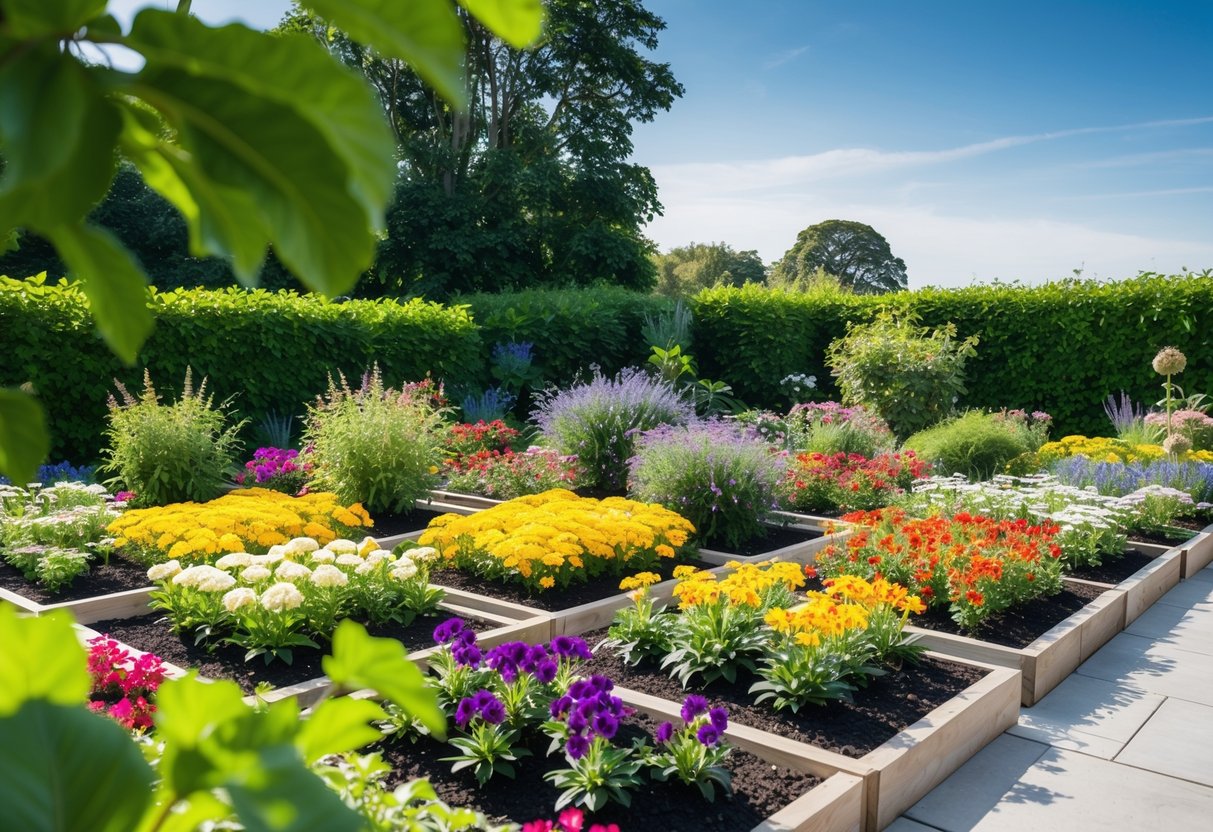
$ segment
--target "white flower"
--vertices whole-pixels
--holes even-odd
[[[410,549],[406,553],[408,557],[417,562],[422,563],[429,563],[438,559],[439,554],[436,548],[428,546],[418,547]]]
[[[368,561],[363,561],[354,570],[356,575],[366,575],[372,572],[376,569],[376,565]]]
[[[418,572],[418,567],[413,561],[407,558],[401,558],[393,567],[389,574],[392,579],[402,581],[413,578]]]
[[[250,565],[257,565],[270,566],[284,560],[286,555],[281,551],[274,551],[274,549],[281,549],[281,547],[271,547],[271,549],[267,554],[261,555],[254,555],[250,557]]]
[[[355,554],[341,554],[336,557],[335,562],[338,566],[351,566],[355,567],[363,565],[364,561],[361,557]]]
[[[336,554],[329,550],[321,549],[312,553],[310,557],[310,561],[315,564],[330,564],[334,562],[336,558]]]
[[[244,552],[235,552],[222,556],[215,564],[218,568],[227,570],[229,569],[246,567],[253,563],[251,554]]]
[[[314,539],[309,537],[297,537],[289,541],[285,546],[286,553],[291,554],[303,554],[315,551],[320,548],[320,544]]]
[[[391,560],[395,558],[389,550],[377,549],[366,554],[365,561],[373,566],[377,565],[385,560]]]
[[[379,543],[372,537],[366,536],[358,546],[358,550],[359,554],[365,554],[380,548]]]
[[[283,544],[278,544],[271,546],[267,551],[267,555],[274,556],[280,559],[287,554],[287,546]]]
[[[229,612],[234,612],[239,609],[256,603],[257,599],[257,595],[255,591],[247,587],[240,587],[231,590],[224,595],[222,601],[224,608]]]
[[[322,564],[313,571],[310,579],[312,584],[319,587],[324,587],[345,586],[348,582],[348,576],[335,566],[328,564]]]
[[[196,565],[183,570],[173,578],[173,583],[182,586],[191,587],[204,592],[212,592],[225,591],[234,586],[236,582],[235,578],[226,572],[210,565]]]
[[[273,573],[266,566],[259,564],[253,564],[243,570],[240,577],[245,583],[254,584],[269,579]]]
[[[342,538],[338,538],[331,541],[322,548],[335,554],[354,553],[358,552],[358,546],[354,541]]]
[[[304,597],[294,584],[287,582],[279,582],[270,587],[261,595],[260,602],[265,609],[275,612],[296,609],[304,602]]]
[[[148,569],[147,574],[148,579],[153,582],[167,580],[179,574],[183,570],[178,560],[174,559],[163,563],[157,564]]]
[[[284,561],[275,569],[275,576],[280,580],[293,581],[306,579],[310,577],[312,573],[310,569],[304,565],[293,561]]]

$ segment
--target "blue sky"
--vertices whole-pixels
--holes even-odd
[[[687,93],[669,112],[635,130],[636,161],[653,169],[666,210],[646,230],[662,249],[692,241],[724,241],[738,249],[756,249],[767,262],[780,257],[803,227],[830,218],[864,221],[883,233],[908,267],[911,286],[959,285],[996,279],[1034,282],[1073,275],[1114,278],[1138,272],[1213,268],[1213,65],[1207,55],[1213,36],[1213,4],[1210,0],[954,2],[950,0],[799,0],[647,0],[644,5],[667,21],[655,58],[669,62]],[[282,0],[194,0],[194,11],[211,22],[238,16],[253,25],[273,25],[288,4]],[[116,8],[150,5],[120,0]]]

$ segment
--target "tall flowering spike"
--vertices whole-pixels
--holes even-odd
[[[1166,376],[1182,373],[1186,366],[1186,355],[1174,347],[1168,346],[1161,349],[1153,359],[1152,366],[1156,373]]]

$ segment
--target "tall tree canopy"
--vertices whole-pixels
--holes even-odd
[[[800,231],[795,244],[773,268],[771,276],[772,286],[796,286],[809,279],[819,270],[839,278],[841,285],[858,293],[874,294],[896,291],[907,287],[906,265],[903,260],[894,256],[886,239],[870,226],[855,221],[827,220]]]
[[[750,282],[762,283],[766,275],[765,266],[755,250],[737,251],[727,244],[723,243],[696,243],[674,248],[664,254],[655,255],[653,259],[657,269],[656,292],[672,297],[683,297],[695,294],[700,289],[720,285],[740,286]]]
[[[333,32],[321,18],[296,10],[282,28],[311,31],[348,64],[361,70],[378,92],[400,147],[401,163],[394,207],[389,210],[387,239],[380,246],[372,281],[364,281],[363,292],[442,297],[455,292],[492,290],[544,283],[588,283],[602,278],[631,288],[648,288],[653,283],[652,247],[640,228],[662,210],[649,169],[629,162],[633,124],[650,121],[684,92],[667,65],[646,58],[666,24],[635,0],[544,0],[548,23],[537,47],[525,51],[510,47],[467,13],[460,14],[466,31],[467,96],[472,105],[464,112],[454,111],[401,61],[382,58],[350,38]]]

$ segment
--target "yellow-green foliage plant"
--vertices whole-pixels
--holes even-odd
[[[147,565],[170,559],[201,562],[218,555],[235,552],[266,553],[271,546],[287,543],[292,537],[307,536],[324,545],[337,538],[351,535],[357,528],[372,526],[371,517],[360,504],[343,505],[333,493],[315,492],[295,498],[269,489],[254,488],[237,490],[207,503],[188,502],[128,511],[109,525],[108,531],[115,536],[114,544],[129,558]]]
[[[435,518],[417,541],[423,546],[434,546],[450,565],[490,578],[520,582],[535,592],[585,581],[603,574],[622,575],[626,572],[653,568],[663,560],[673,560],[695,530],[691,522],[662,506],[615,497],[600,500],[582,497],[563,489],[554,489],[541,494],[518,498],[468,516],[448,514]]]

